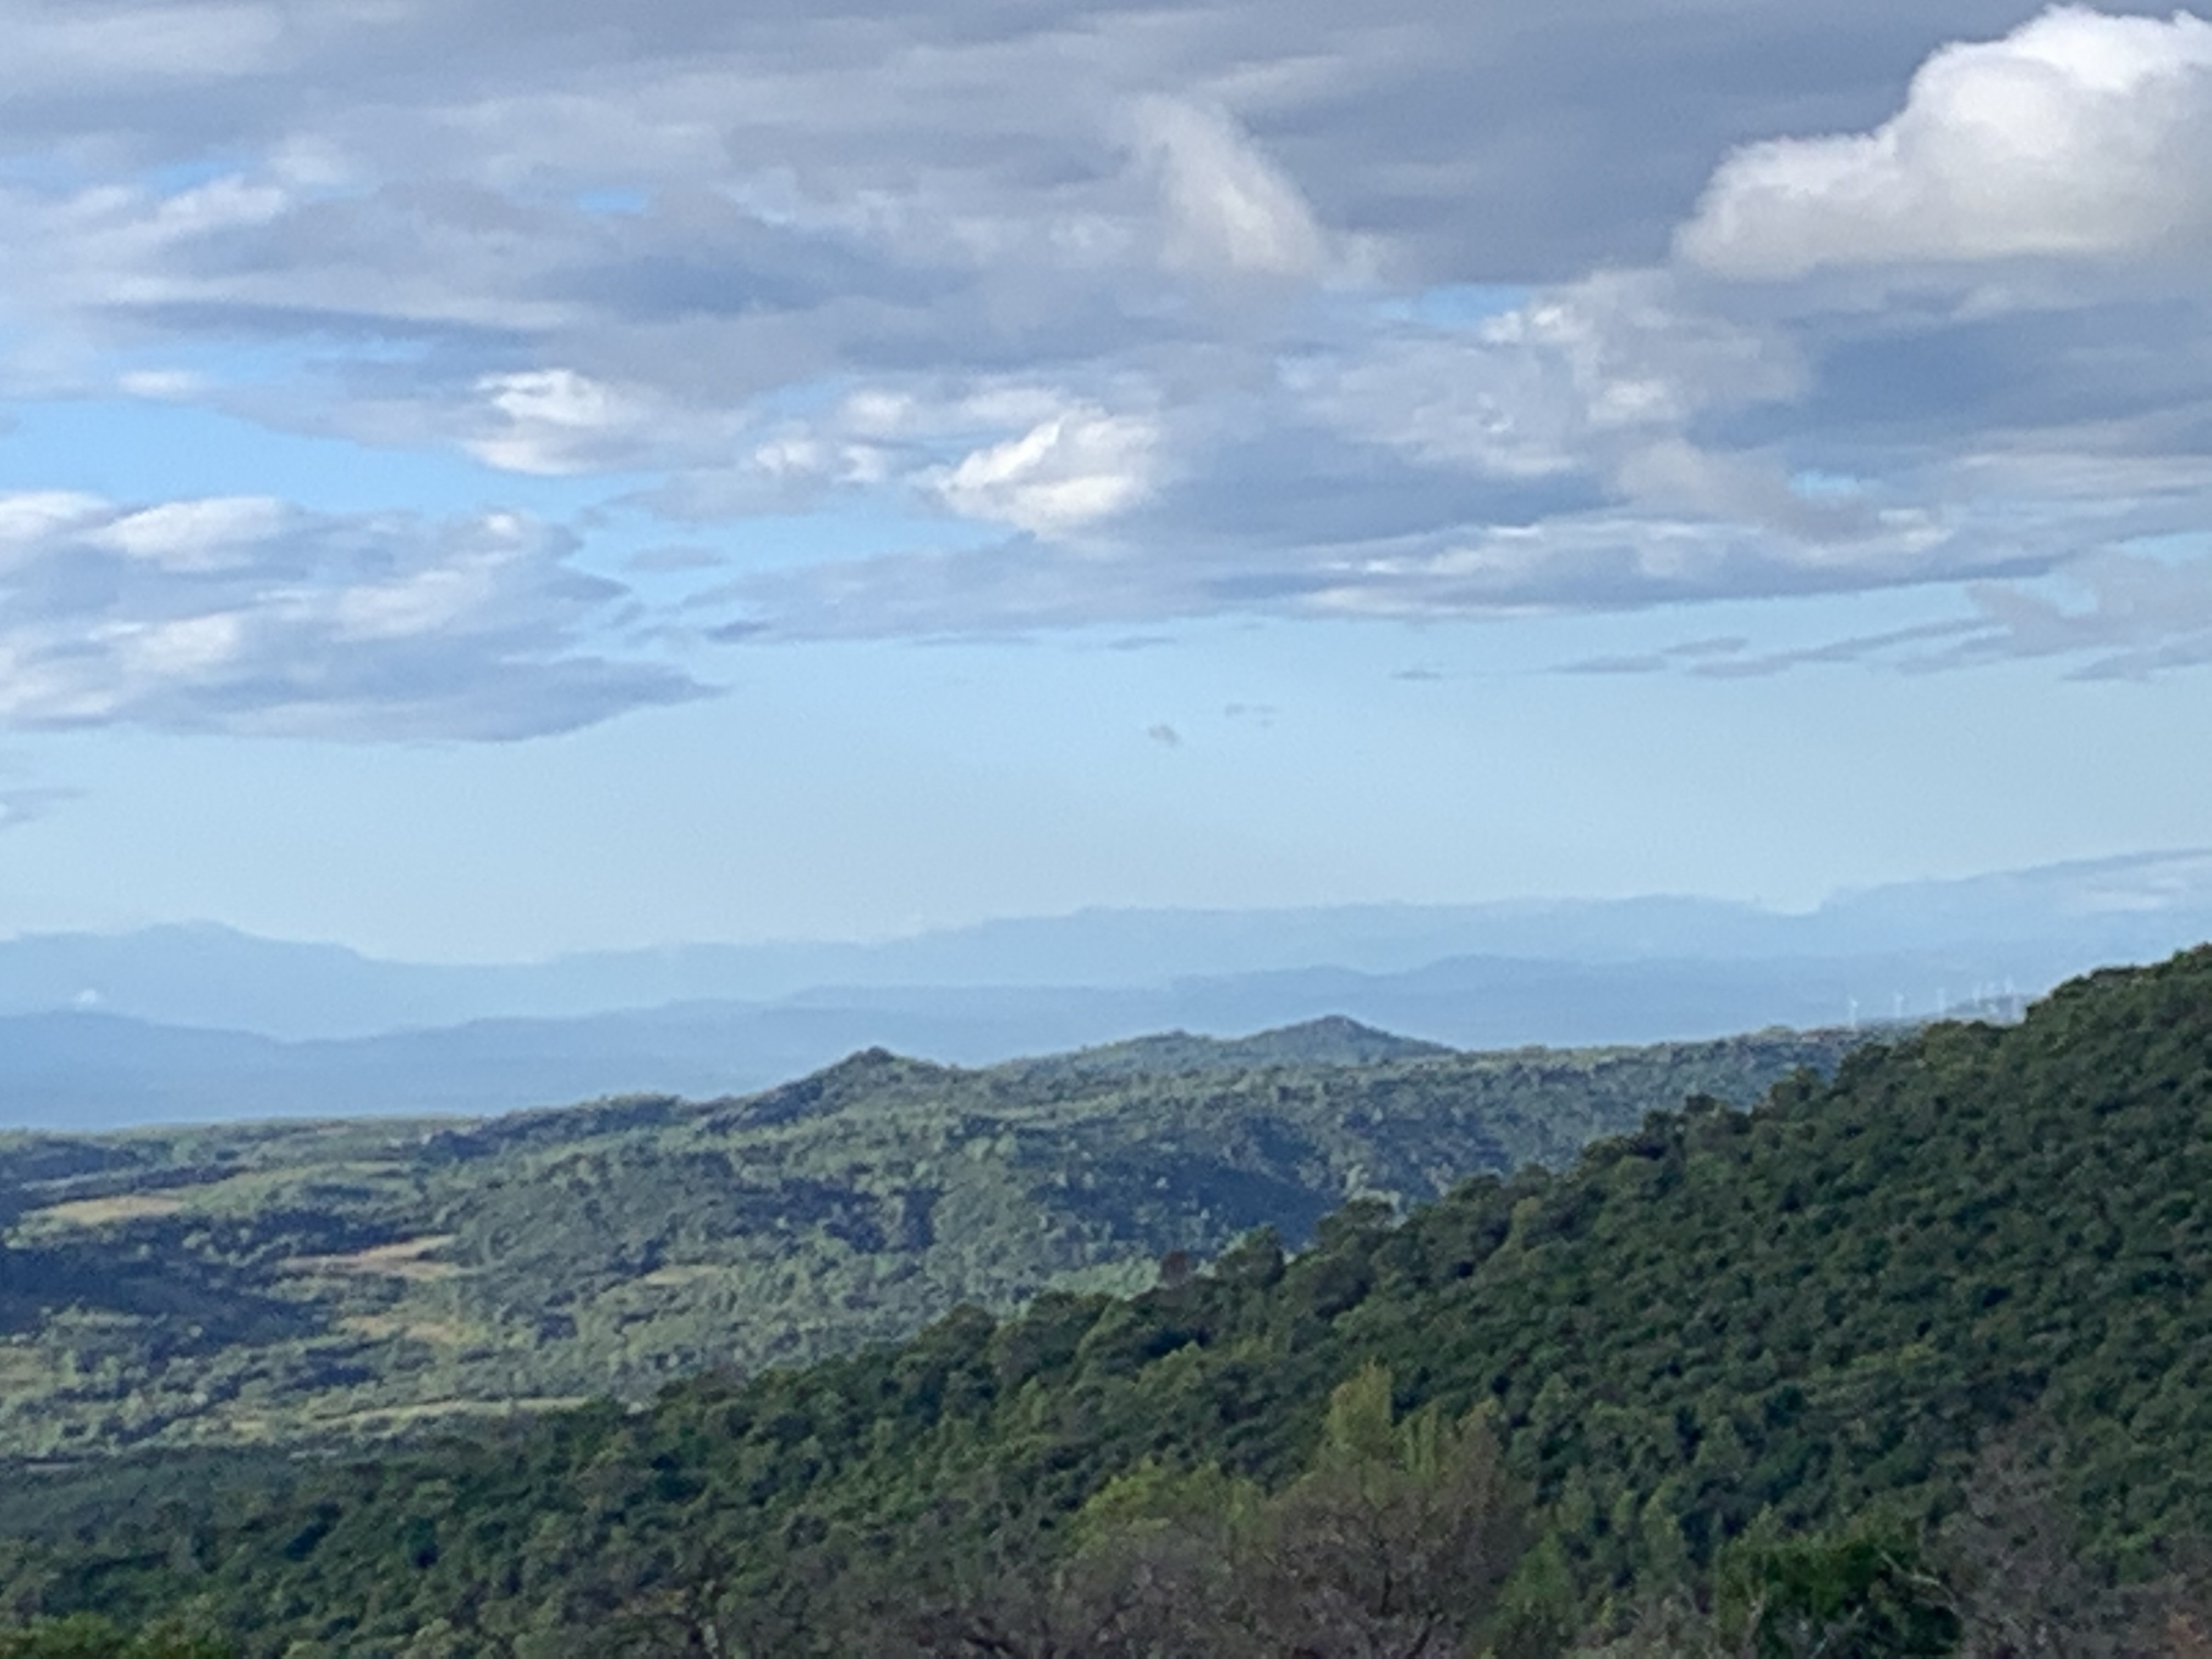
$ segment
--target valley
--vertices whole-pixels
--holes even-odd
[[[335,1447],[313,1389],[270,1427],[307,1438],[239,1440],[235,1413],[154,1425],[137,1455],[25,1460],[0,1514],[0,1597],[45,1632],[263,1656],[871,1655],[1263,1653],[1282,1619],[1388,1653],[1435,1638],[1498,1655],[1983,1653],[2023,1618],[2054,1631],[2052,1653],[2187,1654],[2212,1605],[2194,1565],[2211,1534],[2212,949],[2069,982],[2012,1026],[1950,1022],[1817,1055],[1797,1036],[1594,1054],[1376,1055],[1374,1033],[1297,1034],[1297,1063],[1219,1066],[1190,1038],[970,1075],[869,1054],[777,1091],[732,1103],[618,1102],[473,1126],[417,1126],[412,1152],[358,1139],[392,1126],[295,1126],[254,1153],[254,1133],[15,1146],[9,1268],[67,1237],[143,1264],[138,1311],[76,1306],[79,1328],[236,1316],[233,1345],[288,1340],[271,1310],[286,1277],[428,1352],[432,1307],[477,1321],[551,1291],[611,1327],[647,1291],[682,1298],[766,1259],[765,1172],[780,1168],[813,1237],[915,1254],[917,1279],[944,1273],[897,1190],[830,1182],[821,1146],[872,1131],[877,1150],[847,1164],[927,1179],[960,1215],[972,1271],[958,1305],[909,1334],[799,1364],[722,1364],[500,1421],[447,1413],[413,1437]],[[197,1301],[161,1277],[150,1235],[256,1190],[292,1193],[271,1214],[338,1216],[347,1191],[453,1192],[433,1170],[473,1170],[471,1210],[428,1203],[400,1227],[263,1238],[263,1294]],[[1042,1273],[990,1307],[992,1210],[1020,1189],[1042,1208],[1004,1211]],[[681,1173],[718,1138],[763,1173],[708,1211]],[[1237,1183],[1272,1171],[1278,1206],[1301,1168],[1304,1198],[1252,1231]],[[1108,1183],[1061,1182],[1048,1150],[1081,1144]],[[599,1183],[629,1165],[644,1173],[618,1223]],[[1395,1600],[1358,1575],[1376,1559],[1407,1564]],[[1783,1072],[1747,1108],[1724,1095],[1762,1065]],[[534,1232],[507,1174],[554,1206]],[[1332,1066],[1314,1052],[1348,1036],[1370,1052]],[[1643,1097],[1688,1085],[1681,1106],[1652,1111]],[[1154,1259],[1179,1238],[1211,1258]],[[256,1168],[205,1180],[210,1158]]]
[[[305,1121],[0,1139],[0,1448],[14,1456],[76,1457],[124,1447],[339,1441],[411,1432],[450,1419],[543,1409],[601,1395],[639,1400],[667,1382],[715,1367],[742,1374],[898,1339],[963,1303],[1007,1313],[1043,1291],[1142,1291],[1169,1255],[1207,1258],[1251,1228],[1272,1225],[1295,1244],[1347,1199],[1425,1202],[1472,1174],[1571,1162],[1584,1144],[1699,1092],[1747,1103],[1799,1068],[1830,1071],[1855,1040],[1849,1033],[1785,1034],[1644,1048],[1461,1054],[1334,1019],[1238,1041],[1166,1036],[972,1071],[870,1051],[763,1094],[705,1102],[645,1096],[478,1121]]]

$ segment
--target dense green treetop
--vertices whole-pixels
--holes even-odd
[[[1332,1395],[1373,1366],[1409,1420],[1482,1424],[1541,1538],[1515,1570],[1507,1600],[1557,1652],[1574,1626],[1675,1585],[1724,1585],[1745,1564],[1808,1621],[1846,1606],[1863,1639],[1832,1651],[1939,1651],[1960,1627],[1947,1607],[1923,1602],[1906,1551],[1964,1516],[1968,1470],[2009,1445],[2079,1523],[2084,1559],[2136,1577],[2161,1571],[2179,1540],[2212,1530],[2212,950],[2063,987],[2014,1029],[1949,1024],[1851,1055],[1832,1082],[1802,1074],[1748,1114],[1702,1100],[1595,1146],[1568,1171],[1476,1176],[1400,1219],[1386,1202],[1356,1200],[1324,1218],[1303,1253],[1261,1233],[1135,1297],[1048,1293],[1012,1319],[963,1309],[907,1341],[797,1370],[689,1380],[640,1413],[611,1403],[455,1442],[434,1456],[304,1467],[257,1503],[104,1517],[72,1541],[23,1544],[3,1587],[21,1605],[188,1614],[236,1633],[252,1655],[696,1651],[706,1631],[729,1653],[861,1653],[869,1631],[908,1630],[1066,1582],[1098,1504],[1146,1471],[1222,1492],[1292,1493],[1319,1464]]]

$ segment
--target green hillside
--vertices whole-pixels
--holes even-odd
[[[1348,1196],[1429,1199],[1468,1172],[1570,1160],[1583,1144],[1699,1090],[1746,1101],[1800,1066],[1832,1068],[1850,1038],[1786,1034],[1636,1049],[1461,1055],[1334,1020],[1229,1043],[1180,1036],[972,1072],[869,1053],[758,1097],[702,1103],[646,1097],[474,1122],[312,1122],[0,1140],[0,1454],[74,1458],[118,1448],[361,1438],[609,1395],[636,1398],[701,1369],[794,1363],[902,1336],[963,1302],[1006,1311],[1043,1289],[1142,1288],[1170,1253],[1211,1254],[1250,1226],[1272,1224],[1296,1240]]]
[[[2144,1607],[2103,1587],[2166,1572],[2212,1536],[2212,950],[2066,986],[2014,1029],[1949,1024],[1850,1057],[1832,1085],[1800,1078],[1748,1115],[1705,1101],[1594,1146],[1569,1173],[1477,1177],[1396,1224],[1383,1204],[1349,1205],[1291,1257],[1264,1234],[1134,1298],[1053,1294],[1013,1320],[963,1310],[905,1343],[799,1370],[685,1382],[641,1413],[609,1405],[453,1443],[431,1457],[296,1468],[289,1491],[101,1518],[72,1540],[24,1544],[1,1590],[21,1606],[196,1617],[256,1655],[1106,1653],[1561,1653],[1581,1630],[1629,1632],[1627,1653],[2199,1653],[2203,1604],[2160,1603],[2154,1637],[2111,1635]],[[1276,1639],[1266,1621],[1295,1614],[1342,1635]],[[1354,1581],[1379,1548],[1396,1602]],[[2008,1646],[1999,1626],[2024,1619],[2048,1627]]]
[[[1213,1038],[1176,1030],[1012,1063],[1000,1070],[1024,1079],[1046,1075],[1158,1075],[1233,1071],[1291,1065],[1369,1065],[1394,1060],[1444,1058],[1454,1052],[1439,1044],[1400,1036],[1337,1015],[1234,1039]]]

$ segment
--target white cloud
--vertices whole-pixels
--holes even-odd
[[[1314,417],[1353,437],[1389,445],[1424,463],[1509,477],[1541,477],[1574,471],[1611,472],[1639,445],[1671,439],[1703,411],[1785,399],[1803,389],[1806,370],[1786,335],[1698,309],[1662,272],[1608,272],[1550,291],[1474,326],[1401,328],[1289,364],[1285,384]]]
[[[204,393],[210,389],[205,376],[182,369],[143,369],[125,371],[117,377],[117,389],[131,397],[155,401],[187,401]]]
[[[2206,511],[2212,410],[2212,301],[2184,256],[2208,230],[2207,25],[2063,10],[2023,26],[2002,0],[1871,0],[1845,11],[1723,0],[1661,18],[1647,0],[1594,0],[1572,14],[1511,0],[1437,27],[1432,4],[1136,9],[867,0],[837,15],[641,0],[613,33],[592,8],[324,0],[269,8],[176,3],[27,9],[40,82],[0,102],[1,368],[18,392],[147,398],[395,447],[445,448],[518,476],[621,477],[641,508],[704,523],[851,501],[1006,527],[1006,544],[963,554],[927,549],[726,584],[731,621],[804,633],[957,631],[1254,611],[1419,617],[1873,586],[2055,568],[2153,520]],[[247,667],[310,637],[385,662],[459,638],[465,677],[569,661],[619,596],[578,597],[552,544],[401,518],[335,520],[246,502],[116,507],[58,496],[0,501],[0,572],[28,571],[15,641],[28,720],[90,700],[158,720],[246,720],[114,686],[222,683],[248,703]],[[80,677],[32,626],[65,584],[58,545],[129,589],[96,616],[113,672]],[[1426,303],[1432,283],[1514,294],[1502,314],[1455,322]],[[100,32],[135,28],[165,57],[158,70]],[[282,580],[279,550],[313,546],[325,562]],[[392,562],[382,574],[337,552],[348,534]],[[572,594],[496,636],[525,595]]]
[[[1246,133],[1226,113],[1174,99],[1153,97],[1140,100],[1133,113],[1141,153],[1158,173],[1165,228],[1164,252],[1171,264],[1208,274],[1306,276],[1322,273],[1330,258],[1328,240],[1298,189],[1261,153]]]
[[[1135,416],[1113,415],[1093,406],[1079,405],[1051,414],[1015,438],[971,451],[942,476],[937,488],[947,505],[964,516],[1013,526],[1046,538],[1063,535],[1127,510],[1151,492],[1155,475],[1158,434],[1151,422]]]
[[[2019,258],[2133,256],[2183,248],[2202,254],[2212,233],[2212,24],[2183,11],[2166,21],[2066,7],[2049,11],[2000,40],[1952,45],[1934,54],[1914,77],[1902,110],[1871,133],[1757,143],[1722,164],[1678,246],[1688,259],[1725,276],[1788,280],[1824,266]]]
[[[466,450],[488,465],[507,471],[547,476],[587,471],[605,465],[611,452],[633,451],[650,416],[644,402],[570,369],[552,368],[483,376],[475,388],[485,403],[488,430],[465,441]]]
[[[0,726],[25,729],[102,724],[341,737],[504,738],[567,729],[644,705],[702,693],[702,688],[665,667],[594,653],[589,641],[623,590],[568,567],[568,538],[508,514],[438,523],[400,516],[322,516],[263,497],[179,501],[130,510],[89,495],[0,495]]]
[[[56,535],[109,517],[108,504],[99,497],[82,493],[63,491],[0,493],[0,571],[20,561],[35,558]]]
[[[283,502],[266,497],[229,497],[163,504],[118,517],[85,538],[92,544],[113,548],[132,557],[173,572],[215,571],[252,564],[259,547],[283,535],[293,516]]]
[[[707,615],[735,615],[726,638],[934,636],[1158,621],[1233,611],[1289,617],[1435,620],[1541,611],[1615,609],[2050,576],[2097,560],[2095,550],[2203,523],[2212,495],[2207,489],[2115,492],[2098,471],[2070,478],[2024,462],[2016,471],[1984,466],[1923,483],[1929,500],[1898,499],[1899,490],[1814,484],[1686,447],[1638,482],[1644,497],[1517,522],[1465,523],[1402,533],[1217,547],[1186,541],[1164,549],[1142,509],[1126,531],[1065,549],[1024,539],[989,547],[794,567],[738,578],[698,597]],[[1766,665],[1753,653],[1711,672],[1761,672]],[[1985,659],[1954,653],[1946,665]]]

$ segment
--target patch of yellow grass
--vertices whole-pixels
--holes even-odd
[[[94,1226],[137,1219],[172,1216],[188,1207],[185,1199],[172,1192],[117,1194],[106,1197],[70,1200],[31,1212],[21,1217],[23,1223],[82,1226]]]
[[[635,1283],[659,1288],[674,1288],[718,1277],[725,1271],[721,1267],[712,1264],[674,1264],[659,1267],[643,1275]]]
[[[390,1315],[363,1315],[347,1317],[339,1322],[340,1328],[372,1340],[410,1339],[442,1346],[459,1347],[483,1340],[485,1334],[481,1328],[458,1321]]]
[[[281,1266],[292,1273],[393,1277],[413,1282],[430,1282],[452,1278],[461,1271],[456,1264],[428,1260],[429,1255],[454,1243],[455,1234],[425,1236],[371,1248],[352,1254],[289,1258]]]
[[[249,1213],[271,1203],[284,1203],[299,1198],[306,1189],[337,1186],[372,1192],[395,1185],[406,1166],[394,1160],[356,1160],[315,1164],[285,1164],[243,1170],[223,1176],[197,1190],[202,1207],[227,1213]]]
[[[10,1343],[0,1345],[0,1395],[21,1389],[42,1390],[52,1383],[56,1368],[50,1357],[27,1346]]]
[[[484,1400],[447,1400],[422,1401],[400,1406],[362,1408],[320,1420],[327,1424],[349,1425],[358,1429],[397,1428],[410,1423],[446,1417],[489,1417],[572,1409],[589,1402],[589,1396],[525,1396]]]

